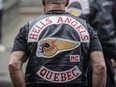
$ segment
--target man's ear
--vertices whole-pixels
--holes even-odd
[[[67,0],[66,6],[68,6],[69,2],[69,0]]]
[[[42,3],[45,7],[45,0],[42,0]]]

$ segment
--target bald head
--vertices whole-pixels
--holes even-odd
[[[54,4],[63,5],[67,6],[69,2],[69,0],[42,0],[43,5],[49,5]]]

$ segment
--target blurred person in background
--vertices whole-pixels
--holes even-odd
[[[45,14],[42,15],[33,20],[30,21],[25,25],[21,28],[18,34],[15,39],[14,45],[12,49],[12,52],[10,56],[9,69],[11,79],[13,83],[14,87],[87,87],[86,78],[86,73],[89,59],[94,72],[93,73],[93,87],[105,87],[106,83],[106,67],[100,42],[94,30],[83,20],[66,12],[65,8],[68,4],[69,0],[42,0],[43,4],[44,7],[43,7]],[[28,62],[25,75],[23,73],[22,67],[23,63],[28,59]]]
[[[109,3],[109,10],[108,8],[109,12],[113,15],[112,16],[114,22],[115,30],[115,38],[116,36],[116,0],[108,0],[107,3],[108,5]],[[116,68],[116,60],[112,59],[113,67],[115,70]],[[115,80],[115,85],[116,83],[116,78]],[[116,73],[113,74],[116,75]],[[112,9],[112,10],[111,11],[111,9]]]
[[[115,36],[116,34],[116,0],[107,0],[106,4],[110,5],[109,6],[109,9],[108,10],[112,15],[114,23],[115,29]]]
[[[70,0],[69,4],[66,8],[67,11],[72,14],[79,17],[84,19],[85,20],[95,29],[100,40],[103,48],[104,56],[106,61],[107,69],[107,83],[106,87],[116,87],[115,83],[114,74],[115,74],[114,69],[112,66],[112,63],[114,67],[114,65],[111,60],[114,59],[112,60],[116,61],[116,43],[115,30],[113,22],[111,10],[112,10],[111,7],[111,3],[107,0]],[[89,87],[93,87],[91,85],[92,78],[91,77],[92,74],[90,73],[91,69],[90,67],[88,70],[88,79]],[[115,13],[116,11],[112,11]]]
[[[113,12],[112,12],[114,21],[115,27],[115,31],[116,29],[116,0],[113,0]],[[116,35],[116,32],[115,33]]]
[[[2,43],[2,27],[3,15],[3,0],[0,0],[0,52],[4,52],[5,50],[5,48],[3,44]]]
[[[115,27],[115,32],[116,30],[116,0],[113,0],[113,5],[112,12],[114,21]],[[116,36],[116,31],[115,34]]]
[[[116,0],[113,0],[112,11],[113,19],[114,19],[115,31],[115,36],[116,34]],[[116,60],[113,60],[114,64],[113,62],[113,66],[116,70]],[[116,76],[116,73],[115,74]],[[115,78],[115,80],[116,80],[116,79]],[[116,84],[116,81],[115,82]]]

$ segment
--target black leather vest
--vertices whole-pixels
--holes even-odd
[[[90,39],[86,24],[86,22],[74,16],[72,16],[64,11],[49,11],[49,12],[39,17],[34,20],[29,22],[28,44],[29,52],[29,58],[26,71],[26,80],[27,84],[35,84],[44,83],[49,84],[47,83],[62,84],[71,83],[73,84],[86,82],[86,76],[87,63],[88,59],[87,59],[89,47]]]

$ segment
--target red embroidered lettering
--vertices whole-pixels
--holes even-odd
[[[80,62],[80,60],[79,55],[71,55],[70,58],[70,62]]]
[[[67,24],[71,23],[72,19],[68,18],[66,18],[65,23],[69,23]]]
[[[52,19],[51,21],[48,17],[46,20],[46,22],[49,22],[46,24],[51,24],[52,23]]]
[[[54,80],[52,81],[57,81],[55,82],[59,81],[59,78],[58,78],[60,74],[58,73],[54,73]]]
[[[80,25],[75,28],[77,29],[80,33],[83,29],[82,25]]]
[[[86,41],[84,40],[89,40],[89,38],[86,34],[82,39],[82,40]]]
[[[47,79],[51,79],[52,77],[53,72],[48,71],[46,77]]]
[[[74,68],[72,71],[72,73],[75,77],[78,76],[78,71]]]
[[[63,21],[62,17],[59,17],[58,22],[59,23],[63,23]]]
[[[76,25],[77,27],[77,23],[78,22],[75,21],[71,22],[71,25],[75,27]]]
[[[40,30],[35,30],[37,29],[33,28],[32,33],[34,33],[38,34]],[[36,26],[37,26],[37,25],[36,24]]]
[[[65,73],[61,73],[61,81],[66,81],[66,74]]]
[[[29,40],[30,39],[38,40],[37,39],[37,34],[30,34]]]
[[[40,68],[40,71],[39,69],[38,75],[42,78],[48,81],[54,82],[57,83],[61,83],[71,81],[77,78],[81,73],[77,66],[74,67],[69,70],[61,72],[58,72],[52,71],[44,67]]]
[[[67,72],[68,81],[69,80],[73,79],[73,77],[71,71]]]
[[[36,25],[35,27],[39,29],[39,31],[38,29],[39,33],[42,28],[40,26]]]
[[[46,75],[47,71],[48,70],[44,69],[42,71],[41,69],[40,75],[43,77]]]

